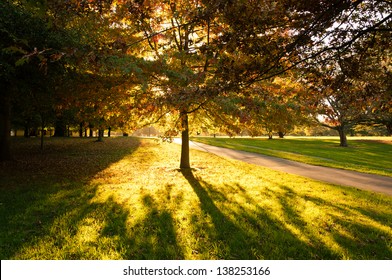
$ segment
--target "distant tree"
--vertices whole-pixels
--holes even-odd
[[[392,49],[390,48],[390,44],[392,29],[390,33],[380,34],[367,39],[360,47],[361,60],[353,65],[359,64],[356,79],[363,85],[364,93],[367,97],[368,101],[367,110],[362,119],[361,123],[371,125],[380,125],[385,127],[389,135],[392,135],[392,63],[391,59],[392,55]]]
[[[340,136],[340,146],[348,146],[347,142],[346,133],[358,124],[374,124],[378,123],[387,125],[391,117],[392,97],[390,56],[391,52],[390,47],[390,33],[382,31],[381,33],[376,33],[363,37],[341,53],[337,53],[336,57],[336,61],[319,61],[319,64],[313,67],[313,74],[308,74],[307,79],[312,81],[314,92],[313,99],[316,105],[315,116],[322,125],[338,131]]]
[[[267,85],[265,87],[266,94],[264,98],[266,107],[261,116],[263,124],[271,139],[274,132],[278,134],[281,139],[287,133],[291,131],[297,126],[304,124],[308,121],[307,109],[301,102],[306,94],[306,89],[298,82],[289,77],[284,78],[275,78],[274,82]]]
[[[25,106],[32,112],[37,114],[41,117],[41,121],[47,119],[48,109],[46,102],[51,97],[45,98],[41,98],[43,94],[49,93],[48,89],[51,85],[47,76],[53,74],[52,69],[57,67],[57,62],[65,55],[61,50],[61,44],[65,39],[64,33],[60,30],[52,32],[45,21],[30,10],[26,9],[23,5],[17,5],[10,1],[2,1],[0,5],[0,46],[0,86],[1,90],[0,101],[0,160],[7,160],[11,158],[9,138],[10,134],[12,114],[12,104],[15,104],[15,98],[30,100],[32,103]]]

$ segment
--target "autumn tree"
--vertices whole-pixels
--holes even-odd
[[[75,91],[74,100],[83,100],[82,96],[101,83],[95,95],[104,98],[102,106],[87,98],[85,104],[91,103],[97,114],[118,116],[125,113],[113,107],[127,107],[130,115],[138,115],[140,123],[164,122],[172,124],[172,128],[181,132],[183,139],[180,168],[189,168],[189,117],[204,116],[214,122],[224,124],[229,130],[236,130],[236,124],[243,122],[246,114],[232,114],[233,110],[240,113],[241,99],[256,104],[260,98],[254,95],[247,95],[247,90],[254,85],[311,62],[319,63],[336,57],[337,53],[345,52],[358,39],[386,28],[391,18],[389,5],[384,1],[288,1],[257,0],[223,1],[196,0],[188,1],[127,0],[115,1],[85,0],[65,1],[31,1],[25,0],[16,5],[8,0],[4,5],[15,17],[1,17],[1,31],[7,39],[2,40],[2,64],[12,70],[16,62],[20,64],[35,61],[45,69],[49,61],[67,58],[63,81],[75,82],[69,73],[76,73],[77,78],[89,76],[103,81],[81,91]],[[36,36],[30,36],[38,30],[50,30],[49,34],[67,34],[64,38],[72,37],[72,44],[62,41],[57,45]],[[66,91],[56,88],[56,114],[61,118],[67,104]],[[2,76],[2,83],[11,93],[16,83],[9,83],[11,75]],[[9,105],[1,109],[2,115],[9,116]],[[36,28],[34,24],[26,24],[29,19],[41,21]],[[10,28],[20,17],[20,28]],[[3,104],[8,104],[10,94],[2,98]],[[30,35],[20,34],[18,30],[27,30]],[[9,134],[5,123],[4,136]]]
[[[253,85],[248,91],[251,91],[247,104],[242,107],[242,115],[247,114],[244,124],[252,136],[260,135],[266,132],[271,140],[274,133],[278,134],[281,139],[285,134],[293,130],[295,126],[303,125],[308,122],[308,111],[305,104],[301,104],[307,91],[298,81],[296,81],[294,76],[285,75],[285,77],[277,77],[270,81],[264,81]]]
[[[378,116],[386,121],[390,118],[391,98],[391,86],[390,82],[391,70],[389,63],[390,57],[391,22],[389,13],[385,18],[385,26],[371,29],[369,33],[364,34],[354,42],[342,49],[334,50],[334,60],[326,60],[324,56],[317,57],[315,64],[309,67],[313,73],[307,73],[307,78],[311,83],[314,90],[314,101],[317,108],[316,117],[322,125],[337,130],[340,136],[340,146],[347,146],[346,132],[359,123],[375,123]],[[369,16],[366,23],[363,15],[357,15],[354,22],[360,24],[369,24],[380,18],[369,12],[364,10],[365,15]],[[364,2],[362,8],[373,5],[368,2]],[[386,10],[380,10],[381,16],[385,15]],[[336,40],[345,40],[341,38]]]
[[[359,102],[357,98],[354,94],[350,94],[353,90],[353,83],[347,79],[344,75],[328,76],[323,73],[322,82],[318,82],[318,89],[314,92],[318,92],[315,96],[317,100],[317,109],[315,117],[321,124],[321,125],[338,131],[340,138],[340,146],[345,147],[348,145],[346,135],[348,130],[358,123],[363,111],[357,106]]]
[[[366,111],[361,119],[361,123],[364,124],[378,126],[384,126],[386,129],[388,134],[392,136],[392,71],[390,42],[391,36],[386,33],[384,34],[377,34],[368,38],[358,46],[357,57],[360,56],[356,61],[345,67],[348,67],[347,71],[354,70],[354,74],[356,79],[362,86],[368,102]]]
[[[326,54],[332,48],[321,44],[326,36],[333,39],[344,32],[333,27],[338,19],[344,20],[345,15],[357,10],[362,1],[295,1],[157,1],[121,1],[116,11],[122,14],[125,22],[132,24],[138,31],[141,55],[155,63],[156,67],[147,73],[150,77],[149,86],[137,99],[143,115],[156,114],[156,120],[164,120],[168,115],[176,117],[175,126],[182,134],[182,150],[180,168],[189,168],[189,114],[204,113],[222,123],[226,119],[234,121],[231,117],[227,118],[223,116],[233,103],[227,99],[235,98],[254,83],[262,81],[283,73],[309,59]],[[352,43],[368,30],[361,32],[352,32],[346,41],[337,41],[333,48],[340,49]],[[381,25],[375,22],[369,28]]]

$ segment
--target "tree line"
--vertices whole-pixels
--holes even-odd
[[[217,127],[233,135],[245,128],[254,136],[265,130],[271,136],[275,131],[282,135],[297,125],[316,121],[339,132],[342,147],[347,145],[346,132],[356,124],[383,125],[392,133],[391,54],[391,39],[392,9],[389,1],[343,1],[239,0],[188,0],[122,0],[102,1],[98,0],[40,1],[20,0],[0,2],[0,89],[0,159],[5,160],[11,159],[10,140],[10,126],[33,127],[55,126],[55,134],[62,136],[66,126],[79,127],[80,131],[88,127],[102,131],[108,127],[129,130],[156,123],[165,128],[168,134],[180,132],[183,140],[180,167],[189,168],[189,133],[192,124],[207,127]]]

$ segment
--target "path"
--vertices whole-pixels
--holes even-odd
[[[373,191],[383,193],[392,196],[392,177],[383,176],[368,174],[352,171],[312,165],[264,155],[242,151],[218,147],[190,141],[190,148],[201,150],[221,156],[242,161],[253,164],[267,167],[271,169],[302,176],[324,182],[345,186],[355,187],[360,189]],[[174,143],[180,143],[181,139],[175,139]]]

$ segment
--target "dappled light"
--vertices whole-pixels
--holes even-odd
[[[390,34],[392,7],[388,1],[245,0],[107,1],[96,0],[50,1],[22,1],[0,1],[0,259],[143,259],[197,260],[224,259],[392,259],[391,138],[382,138],[382,142],[355,140],[352,135],[392,136],[391,53]],[[204,152],[190,149],[194,135],[197,141],[230,148],[226,159],[214,153],[211,147]],[[273,161],[262,160],[256,153],[280,158]],[[333,138],[297,138],[316,135],[337,136]]]
[[[87,182],[77,183],[70,181],[51,187],[42,184],[48,178],[41,178],[41,183],[37,187],[42,195],[31,196],[32,191],[15,189],[2,194],[2,205],[4,230],[0,231],[1,239],[14,234],[13,242],[2,245],[1,258],[20,259],[390,259],[392,255],[392,214],[390,197],[349,188],[334,186],[235,161],[224,159],[202,152],[192,151],[195,169],[176,169],[180,146],[150,140],[137,140],[129,151],[91,173]],[[4,207],[12,202],[12,193],[18,193],[29,202],[17,204],[6,213]],[[114,139],[110,145],[125,145],[124,141],[136,141],[132,139]]]

